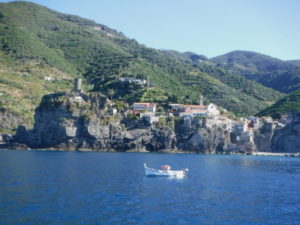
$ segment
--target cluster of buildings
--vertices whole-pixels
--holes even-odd
[[[215,105],[211,103],[212,104],[206,105],[194,105],[174,104],[170,104],[170,108],[169,113],[170,116],[178,116],[184,118],[191,117],[189,118],[197,117],[214,118],[218,116],[220,114],[219,111]],[[157,105],[154,103],[144,102],[140,102],[138,103],[134,103],[132,109],[132,114],[137,115],[135,114],[144,113],[155,113]]]
[[[240,121],[233,121],[223,116],[220,116],[220,113],[216,105],[211,103],[207,105],[203,105],[203,96],[200,96],[200,100],[199,105],[178,104],[169,104],[168,116],[177,116],[184,119],[187,122],[191,122],[192,118],[205,118],[208,127],[217,124],[222,125],[226,129],[234,132],[239,135],[242,139],[247,139],[251,141],[253,138],[254,129],[255,130],[259,129],[263,123],[272,125],[273,123],[274,125],[273,120],[268,122],[268,118],[259,118],[255,117],[241,118]],[[131,115],[138,115],[147,121],[152,124],[153,123],[159,121],[159,117],[156,112],[157,110],[157,106],[155,103],[147,102],[137,102],[132,105]],[[283,114],[277,124],[279,126],[284,126],[292,122],[300,122],[300,111],[292,113]],[[78,93],[71,99],[75,102],[82,102],[83,100],[80,94],[82,91],[82,78],[75,78],[73,92]],[[138,79],[130,77],[120,77],[119,80],[123,82],[136,83],[142,85],[146,85],[147,81],[142,79]],[[116,114],[117,110],[113,108],[112,114]],[[45,80],[53,80],[48,77],[45,77]]]
[[[175,104],[171,104],[170,103],[169,108],[170,106],[168,115],[171,116],[178,116],[184,119],[190,119],[196,117],[206,118],[211,119],[215,119],[220,115],[219,111],[216,106],[217,105],[212,104],[206,105],[195,105]],[[133,104],[132,109],[132,114],[135,115],[139,114],[140,118],[144,118],[145,119],[151,123],[158,121],[159,117],[156,116],[156,110],[157,106],[155,103],[143,102],[138,102]]]
[[[176,104],[172,104],[170,105],[171,109],[171,113],[172,113],[177,116],[184,118],[202,117],[205,118],[215,118],[219,116],[219,111],[215,105],[211,103],[212,104],[206,105],[202,105],[204,104],[198,105],[192,105]]]
[[[205,118],[205,127],[211,127],[214,125],[218,125],[229,131],[229,133],[234,133],[235,135],[234,140],[235,138],[236,143],[253,143],[254,139],[254,131],[260,127],[261,127],[263,123],[268,123],[268,121],[263,121],[256,117],[241,118],[239,121],[233,121],[226,117],[222,116],[217,108],[217,106],[211,103],[207,105],[202,104],[196,105],[174,104],[169,104],[169,109],[168,116],[177,116],[183,119],[186,125],[193,123],[193,118]],[[155,103],[143,102],[138,102],[133,104],[132,109],[132,114],[136,115],[152,124],[153,123],[159,121],[159,116],[157,116],[156,111],[157,106]]]

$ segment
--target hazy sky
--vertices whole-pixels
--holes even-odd
[[[127,37],[136,39],[140,43],[144,44],[150,47],[161,49],[171,49],[181,51],[191,51],[211,57],[219,55],[235,50],[250,50],[266,54],[283,59],[300,59],[300,0],[32,0],[32,1],[63,13],[74,14],[94,20],[124,33]]]

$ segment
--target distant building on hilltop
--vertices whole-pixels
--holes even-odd
[[[141,86],[145,86],[147,83],[148,82],[144,79],[138,79],[131,77],[120,77],[119,79],[118,77],[119,81],[123,82],[134,83],[141,85]]]
[[[46,81],[55,81],[55,78],[50,76],[45,76],[44,79]]]

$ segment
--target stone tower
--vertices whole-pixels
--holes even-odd
[[[74,91],[79,92],[81,92],[82,80],[81,78],[75,78],[74,83]]]

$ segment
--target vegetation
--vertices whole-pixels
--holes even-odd
[[[278,101],[276,103],[269,107],[259,113],[258,112],[258,116],[271,116],[274,118],[278,118],[279,115],[285,113],[299,111],[300,109],[300,90],[296,90],[298,91],[293,92],[287,96],[286,96]]]
[[[67,91],[72,89],[72,80],[79,75],[85,79],[85,87],[87,91],[99,91],[118,101],[125,101],[130,104],[135,101],[147,101],[158,102],[162,107],[171,102],[188,103],[197,103],[200,95],[204,96],[207,102],[212,102],[238,115],[246,115],[255,114],[282,96],[277,92],[265,88],[258,84],[236,76],[223,69],[218,68],[214,65],[193,64],[189,61],[208,60],[203,56],[198,56],[192,53],[187,53],[180,58],[164,52],[146,47],[114,30],[90,20],[84,19],[77,16],[62,14],[29,2],[0,3],[0,78],[1,108],[15,113],[33,122],[34,108],[39,104],[42,96],[49,93]],[[133,83],[122,82],[117,79],[124,76],[145,79],[154,83],[154,87],[146,87]],[[45,80],[45,77],[53,77],[52,81]],[[187,63],[183,59],[189,59]]]
[[[236,74],[246,77],[246,78],[254,80],[263,85],[285,93],[289,93],[296,90],[300,88],[300,65],[298,60],[290,61],[284,61],[265,55],[253,52],[243,51],[235,51],[224,55],[216,57],[210,60],[218,65],[217,66],[231,71]]]

